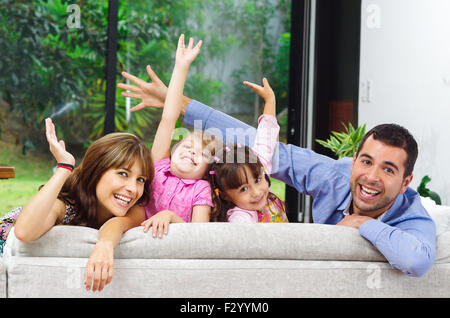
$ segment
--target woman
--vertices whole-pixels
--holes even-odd
[[[144,204],[150,200],[149,186],[153,180],[154,170],[150,151],[147,146],[134,135],[126,133],[113,133],[100,138],[89,147],[79,167],[73,169],[76,160],[65,148],[64,142],[57,139],[54,125],[50,118],[46,118],[46,135],[50,150],[58,163],[55,173],[22,210],[17,211],[18,216],[15,225],[15,234],[18,239],[25,242],[36,240],[54,226],[60,224],[86,226],[99,229],[98,240],[86,266],[85,277],[86,290],[100,291],[111,281],[113,273],[113,252],[123,233],[132,228],[140,225],[145,219],[145,212],[140,203]]]

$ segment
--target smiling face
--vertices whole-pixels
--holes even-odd
[[[365,142],[357,157],[354,155],[351,171],[351,178],[350,182],[353,201],[353,207],[355,214],[377,217],[389,209],[395,201],[397,195],[405,192],[412,179],[412,175],[404,177],[405,168],[405,164],[407,157],[406,151],[402,148],[388,145],[370,136]]]
[[[202,179],[205,175],[211,163],[211,156],[208,148],[203,145],[202,139],[191,134],[183,139],[173,152],[171,156],[170,169],[173,174],[182,179]]]
[[[96,195],[99,207],[99,219],[107,219],[112,216],[124,216],[133,205],[137,202],[144,192],[144,186],[146,179],[141,168],[139,160],[134,160],[133,164],[107,170],[101,177],[96,187]]]
[[[267,203],[269,192],[269,185],[263,173],[255,177],[252,172],[247,166],[243,166],[240,172],[241,174],[240,179],[245,181],[237,188],[233,189],[224,189],[224,199],[233,202],[233,204],[242,209],[251,211],[255,211],[263,208]]]

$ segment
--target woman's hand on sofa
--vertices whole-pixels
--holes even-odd
[[[92,253],[91,254],[87,263],[85,273],[85,283],[86,290],[90,290],[92,285],[92,291],[99,291],[103,290],[104,286],[110,283],[112,279],[113,275],[113,268],[114,246],[109,242],[97,242]]]
[[[91,286],[93,291],[101,291],[105,286],[111,282],[113,274],[114,249],[121,239],[123,234],[130,229],[139,226],[145,218],[145,211],[143,207],[139,205],[135,205],[129,210],[125,216],[117,217],[113,217],[104,223],[99,230],[98,235],[98,240],[89,258],[85,271],[85,285],[87,290],[90,290]]]

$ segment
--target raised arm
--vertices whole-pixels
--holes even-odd
[[[57,168],[54,174],[49,180],[30,201],[24,208],[17,220],[15,226],[15,234],[18,239],[26,242],[35,240],[45,233],[55,225],[57,221],[63,217],[65,213],[65,204],[60,200],[57,197],[61,189],[71,172],[64,168]],[[62,140],[58,141],[55,130],[55,127],[50,118],[45,119],[46,127],[46,137],[49,144],[50,150],[58,163],[65,163],[75,166],[75,159],[70,153],[66,151],[64,141]]]
[[[185,48],[184,37],[183,33],[179,38],[174,69],[170,81],[164,106],[161,120],[154,138],[152,149],[152,157],[155,162],[161,159],[169,157],[172,137],[176,122],[180,114],[180,107],[183,97],[183,90],[189,68],[190,65],[199,53],[203,41],[198,41],[197,45],[193,46],[193,38],[190,38],[188,46]]]
[[[259,158],[264,166],[267,174],[270,174],[272,170],[272,158],[277,144],[280,128],[277,122],[276,115],[276,108],[275,95],[266,78],[263,78],[263,86],[244,81],[244,85],[248,86],[264,100],[265,104],[263,114],[258,121],[258,126],[255,140],[252,146],[253,151],[257,153]]]

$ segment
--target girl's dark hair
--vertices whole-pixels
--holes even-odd
[[[150,150],[145,143],[133,134],[125,133],[111,133],[97,140],[88,148],[82,161],[79,165],[65,182],[58,196],[58,198],[74,206],[76,213],[74,218],[68,223],[74,225],[81,225],[95,228],[99,228],[102,224],[98,224],[98,200],[96,194],[96,188],[100,179],[107,170],[125,167],[130,168],[136,162],[141,164],[142,172],[146,179],[143,194],[137,203],[147,204],[151,198],[150,186],[154,176],[154,168]]]
[[[242,184],[248,183],[248,178],[245,167],[249,169],[255,179],[263,174],[270,187],[270,177],[264,172],[264,167],[260,160],[248,146],[233,145],[225,146],[216,152],[208,177],[212,190],[212,197],[214,205],[211,214],[211,221],[216,222],[227,222],[227,211],[235,207],[234,203],[223,198],[224,190],[233,189],[239,188]],[[269,192],[269,199],[272,200],[277,198],[275,194]]]

